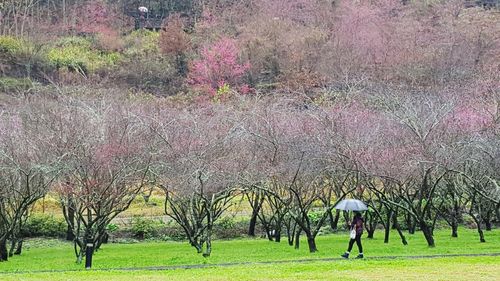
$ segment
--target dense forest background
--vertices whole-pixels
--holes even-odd
[[[282,92],[306,94],[315,98],[330,99],[333,93],[369,89],[393,88],[417,90],[446,88],[466,94],[493,88],[498,80],[499,30],[498,1],[428,0],[403,1],[397,0],[370,1],[292,0],[240,0],[236,1],[216,0],[60,0],[2,0],[0,4],[0,67],[2,91],[10,94],[43,91],[66,91],[66,85],[83,89],[103,88],[166,96],[176,96],[183,100],[217,99],[237,94]],[[146,7],[148,12],[140,12],[138,7]]]

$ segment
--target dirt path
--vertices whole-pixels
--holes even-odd
[[[256,262],[235,262],[229,263],[207,264],[178,265],[168,266],[137,267],[112,268],[96,269],[92,269],[92,271],[158,271],[182,269],[194,269],[214,267],[227,267],[245,265],[266,265],[273,264],[296,263],[304,263],[322,261],[324,262],[331,261],[345,260],[340,257],[338,258],[325,258],[309,259],[287,260],[268,261]],[[483,256],[490,257],[500,256],[500,253],[486,253],[484,254],[454,254],[432,255],[401,256],[382,256],[366,257],[365,260],[379,260],[402,259],[430,259],[437,258],[460,257],[479,257]],[[59,273],[70,272],[87,271],[84,269],[78,270],[43,270],[27,271],[5,272],[0,272],[0,276],[8,274],[22,274],[45,273]]]

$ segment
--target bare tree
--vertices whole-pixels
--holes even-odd
[[[72,114],[58,120],[65,126],[78,126],[79,134],[78,143],[74,143],[68,152],[64,175],[57,187],[65,218],[74,236],[75,253],[78,263],[82,261],[84,253],[86,253],[86,266],[90,268],[93,251],[98,249],[104,236],[107,225],[119,214],[128,208],[133,200],[141,190],[147,179],[149,163],[148,148],[142,140],[147,135],[142,124],[134,113],[126,107],[127,102],[121,101],[126,105],[120,105],[118,101],[104,98],[97,103],[90,103],[83,100],[76,100],[68,102],[67,106],[72,108],[64,112]],[[60,138],[74,139],[73,136],[63,134],[72,131],[64,131]],[[65,146],[65,141],[58,142]]]
[[[214,223],[235,203],[233,199],[237,195],[235,181],[241,162],[234,158],[237,149],[238,133],[237,126],[231,118],[230,109],[217,106],[210,106],[205,109],[194,109],[190,112],[181,111],[161,112],[152,123],[158,139],[157,146],[159,152],[157,158],[158,168],[155,172],[165,194],[165,213],[182,227],[191,245],[206,257],[210,256],[212,249],[212,235]]]
[[[33,104],[27,101],[27,105],[17,110],[5,113],[0,116],[0,212],[0,261],[6,261],[9,255],[21,253],[22,241],[19,236],[19,232],[29,213],[30,207],[47,193],[52,183],[56,179],[59,170],[58,159],[50,157],[50,154],[46,153],[46,143],[44,139],[45,133],[39,130],[38,122],[35,114],[31,109],[41,105],[37,103]],[[7,247],[7,240],[11,240],[10,252]]]

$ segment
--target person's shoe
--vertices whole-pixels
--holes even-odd
[[[356,258],[357,259],[363,259],[364,257],[364,255],[363,254],[359,254]]]
[[[349,257],[349,253],[345,253],[340,256],[346,259],[350,258]]]

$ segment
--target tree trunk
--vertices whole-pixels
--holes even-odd
[[[340,216],[340,211],[338,210],[337,209],[334,217],[331,209],[328,213],[329,220],[332,231],[337,231],[338,227],[338,223]]]
[[[66,240],[69,241],[73,241],[75,238],[71,225],[75,226],[75,216],[74,205],[71,199],[70,200],[68,206],[68,212],[67,210],[68,215],[68,219],[71,224],[72,225],[68,224],[68,225],[66,233]]]
[[[373,229],[367,229],[367,238],[369,239],[373,239],[374,237],[375,228],[371,228]]]
[[[451,229],[452,227],[452,232],[451,237],[456,238],[458,237],[458,224],[456,219],[454,218],[452,218]]]
[[[393,225],[398,232],[399,235],[401,239],[403,245],[408,245],[408,243],[402,231],[398,221],[396,217],[396,219],[393,221]],[[394,215],[397,217],[396,214]]]
[[[366,224],[365,222],[366,230],[368,235],[367,236],[368,239],[373,239],[377,224],[377,219],[372,212],[367,212],[366,217]]]
[[[500,225],[500,201],[495,207],[496,220],[496,224],[499,225]]]
[[[396,229],[397,219],[397,210],[393,213],[392,218],[392,225],[391,229],[395,230]]]
[[[460,207],[457,200],[454,200],[454,203],[452,213],[451,221],[450,225],[452,229],[452,235],[450,235],[454,238],[457,238],[458,236],[458,229],[459,219],[461,215],[460,208]]]
[[[202,247],[201,243],[195,242],[197,241],[193,241],[190,243],[192,247],[194,247],[197,251],[198,254],[202,253]]]
[[[205,240],[206,246],[204,254],[203,252],[203,257],[209,257],[211,253],[212,248],[211,247],[211,236],[214,222],[211,215],[210,214],[207,218],[207,224]]]
[[[14,250],[17,244],[17,240],[14,236],[11,240],[11,244],[8,255],[10,256],[8,257],[12,257],[14,254]]]
[[[255,232],[257,219],[257,215],[258,213],[254,210],[252,213],[252,215],[249,224],[248,235],[254,237],[255,237]]]
[[[279,243],[281,240],[281,232],[280,230],[276,230],[275,233],[274,237],[274,241]]]
[[[264,197],[262,196],[260,192],[253,191],[253,198],[252,195],[248,194],[247,195],[248,200],[251,205],[252,211],[251,218],[249,224],[248,235],[254,237],[255,237],[255,231],[259,213],[260,212],[263,200]]]
[[[435,247],[435,244],[431,229],[430,228],[425,221],[421,220],[419,223],[421,229],[427,242],[429,247]]]
[[[347,211],[345,211],[343,212],[344,216],[345,224],[347,230],[351,229],[350,228],[351,220]]]
[[[99,236],[97,243],[95,247],[95,250],[98,251],[102,245],[103,244],[107,244],[109,240],[109,235],[106,231],[100,235]]]
[[[491,231],[492,229],[492,224],[490,220],[486,220],[485,223],[485,227],[486,231]]]
[[[416,226],[416,224],[413,217],[412,216],[408,214],[406,217],[406,221],[408,229],[409,234],[415,234]]]
[[[307,237],[308,244],[310,253],[318,252],[317,251],[317,246],[316,248],[315,238],[310,234],[308,234]]]
[[[294,239],[295,235],[296,225],[295,223],[290,220],[292,219],[288,220],[287,220],[285,225],[286,227],[287,234],[287,238],[289,246],[293,246],[294,244]]]
[[[103,235],[102,239],[101,240],[103,244],[107,244],[109,241],[109,235],[106,231]]]
[[[269,228],[267,228],[266,232],[268,240],[271,241],[273,241],[274,237],[274,235],[273,230],[272,230]]]
[[[385,225],[384,228],[384,243],[387,243],[385,244],[389,243],[390,231],[390,225]]]
[[[486,242],[484,236],[484,234],[481,227],[480,226],[479,224],[477,228],[478,229],[478,233],[480,237],[480,241],[481,243],[485,243]]]
[[[390,228],[392,216],[392,211],[390,210],[388,210],[385,224],[384,225],[384,231],[385,229],[384,238],[384,243],[389,243],[389,239],[390,233],[391,228]]]
[[[204,254],[203,252],[203,257],[210,257],[211,251],[212,250],[211,245],[211,238],[207,238],[206,243],[206,248]]]
[[[7,261],[8,259],[8,254],[7,243],[6,239],[2,239],[4,240],[0,241],[0,262],[3,261]]]
[[[295,236],[295,243],[294,247],[295,249],[299,249],[300,243],[300,238],[301,230],[297,230],[299,231],[296,231]]]
[[[488,211],[484,217],[483,220],[485,224],[485,227],[486,231],[491,231],[492,229],[492,221],[491,223],[492,217],[492,211]]]
[[[482,229],[480,220],[474,215],[472,211],[469,214],[473,219],[476,224],[477,229],[479,236],[481,244],[482,243],[486,242],[484,238],[484,234]]]
[[[20,239],[17,244],[17,247],[14,253],[14,255],[21,255],[22,251],[23,241],[23,239]]]
[[[83,260],[84,248],[83,249],[82,247],[78,253],[76,262],[77,264],[81,264]],[[76,241],[75,244],[76,246]]]
[[[287,236],[288,244],[289,246],[293,246],[294,244],[294,233],[288,230],[287,231]]]

